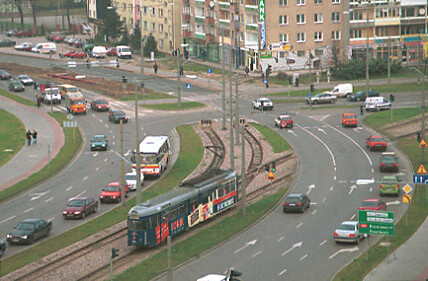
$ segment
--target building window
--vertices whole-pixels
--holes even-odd
[[[323,21],[323,14],[321,13],[317,13],[319,14],[314,14],[314,22],[317,23],[322,23]]]
[[[147,30],[148,28],[148,22],[146,21],[144,21],[144,29]]]
[[[304,24],[305,22],[305,15],[303,14],[300,14],[296,15],[296,18],[297,24]]]
[[[123,3],[123,11],[126,11],[126,3]]]
[[[350,38],[362,38],[362,30],[360,29],[354,29],[350,31]]]
[[[341,38],[341,32],[337,30],[336,31],[332,31],[332,40],[340,40]]]
[[[279,42],[288,42],[288,35],[286,34],[279,34]]]
[[[147,7],[144,6],[143,10],[145,15],[146,13],[147,15]]]
[[[361,12],[357,11],[352,11],[354,12],[350,12],[350,20],[362,20],[363,18],[363,14]]]
[[[159,31],[161,32],[165,31],[164,30],[163,24],[159,24]]]
[[[297,6],[300,6],[305,5],[305,0],[297,0]]]
[[[321,41],[323,40],[323,36],[322,32],[314,32],[314,41]]]
[[[163,9],[158,9],[158,11],[159,17],[163,17]]]
[[[318,5],[316,4],[322,4],[322,0],[314,0],[314,4]]]
[[[160,44],[160,47],[163,48],[164,48],[164,40],[162,39],[159,40]]]
[[[340,20],[340,13],[338,12],[333,12],[331,15],[331,21],[334,22],[339,22]]]
[[[152,23],[152,30],[155,31],[156,31],[156,23]]]
[[[151,8],[151,15],[154,16],[156,15],[155,10],[155,8]]]
[[[279,24],[287,24],[287,16],[285,15],[280,15],[279,18]]]
[[[129,4],[129,7],[128,9],[131,13],[133,10],[133,5],[131,4]]]
[[[288,4],[288,0],[279,0],[279,6],[287,6]]]
[[[340,0],[332,0],[332,3],[333,5],[340,4]]]
[[[305,55],[305,51],[298,51],[297,54],[298,57],[304,57]]]
[[[297,42],[305,42],[306,40],[306,38],[305,33],[297,33]]]
[[[323,53],[323,49],[316,49],[315,52],[315,56],[318,57],[322,56],[324,52]]]

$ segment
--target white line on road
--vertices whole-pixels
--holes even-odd
[[[320,243],[320,246],[323,246],[327,241],[328,240],[324,240],[324,241]]]
[[[333,258],[340,253],[345,252],[353,252],[358,250],[360,248],[356,247],[353,247],[355,248],[343,249],[339,250],[330,256],[329,259],[332,259]]]
[[[347,180],[340,180],[337,182],[342,183],[347,183]]]
[[[357,188],[357,186],[355,185],[353,185],[349,187],[350,189],[349,194],[348,192],[349,196],[353,191],[353,190]]]
[[[286,255],[288,253],[297,247],[301,247],[302,246],[302,242],[300,242],[293,245],[293,246],[284,252],[283,251],[282,256]]]
[[[261,251],[258,252],[252,255],[252,258],[256,257],[257,255],[261,254]]]
[[[323,202],[325,202],[327,198],[325,196],[323,199]]]
[[[356,214],[354,214],[351,218],[352,221],[356,216]]]
[[[303,224],[302,222],[296,226],[296,228],[300,228]]]
[[[110,133],[113,133],[112,129],[111,131],[110,129]]]
[[[132,149],[129,149],[124,156],[128,156],[130,154],[131,150]]]
[[[287,270],[287,269],[285,269],[282,271],[277,275],[282,276]]]
[[[112,138],[115,139],[115,136],[113,134]]]
[[[106,123],[105,126],[107,129],[109,127]]]
[[[289,132],[295,136],[297,137],[296,132],[295,134],[293,130],[289,130],[288,132]]]
[[[54,197],[52,197],[50,198],[45,200],[45,202],[49,202],[49,201],[53,200]]]
[[[88,176],[85,176],[82,181],[84,181],[88,179]]]
[[[108,160],[108,158],[106,158],[105,157],[104,162],[107,162]]]
[[[370,192],[374,191],[373,190],[372,186],[370,189]]]
[[[95,114],[91,114],[93,115],[91,116],[95,118]]]
[[[68,191],[72,189],[74,187],[72,186],[69,187],[65,190]]]
[[[97,172],[100,168],[101,167],[98,167],[94,170]]]
[[[24,211],[24,213],[27,213],[34,209],[33,207],[30,208]]]
[[[0,222],[0,224],[7,221],[14,219],[16,216],[13,216]]]
[[[316,208],[312,213],[313,214],[315,214],[317,212]]]
[[[371,172],[374,173],[374,169],[372,168]]]
[[[251,245],[255,245],[255,244],[257,241],[257,239],[254,239],[254,240],[247,242],[244,246],[240,248],[233,252],[235,253],[235,254],[241,251]]]
[[[323,129],[319,128],[317,130],[322,132],[323,133],[327,135],[327,134]]]
[[[278,242],[282,241],[284,238],[284,236],[280,237],[277,241]]]
[[[330,190],[331,192],[334,188],[332,185],[330,188]]]
[[[55,219],[55,217],[51,217],[53,218],[48,219],[48,221],[51,221]]]
[[[306,254],[299,259],[301,261],[307,257],[309,255],[307,254]]]
[[[86,190],[84,190],[84,191],[80,193],[74,197],[69,199],[70,200],[75,199],[73,198],[77,198],[81,196],[86,193]]]
[[[115,142],[113,142],[112,145],[115,145]]]
[[[94,152],[96,153],[93,153],[93,157],[96,157],[98,154],[98,152]]]

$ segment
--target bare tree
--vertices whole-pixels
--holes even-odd
[[[36,10],[37,10],[36,0],[29,0],[29,3],[31,7],[32,11],[33,21],[33,25],[36,26],[37,26]]]
[[[327,57],[330,63],[329,63],[331,68],[332,67],[335,69],[339,66],[347,63],[347,53],[342,44],[338,41],[333,41],[331,45],[326,49],[328,50]]]
[[[70,15],[70,8],[72,4],[72,1],[74,0],[66,0],[66,13],[67,17],[68,27],[69,32],[71,32],[71,28]]]
[[[21,23],[21,27],[23,30],[24,26],[24,19],[23,8],[22,3],[23,5],[23,0],[14,0],[14,4],[17,8],[20,15]]]

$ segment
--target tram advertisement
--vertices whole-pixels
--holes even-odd
[[[168,219],[165,219],[161,224],[161,225],[156,227],[156,236],[157,242],[158,244],[167,238],[169,235]]]
[[[188,223],[189,227],[192,227],[199,223],[204,221],[208,219],[214,215],[213,212],[213,204],[214,203],[210,202],[208,203],[203,205],[199,205],[188,217]]]

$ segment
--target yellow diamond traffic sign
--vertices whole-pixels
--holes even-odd
[[[411,195],[405,194],[404,194],[402,198],[402,202],[405,203],[410,203],[411,201]]]
[[[423,165],[424,164],[421,164],[417,171],[417,174],[427,174],[427,172]]]
[[[411,186],[408,184],[406,184],[403,188],[402,186],[402,190],[407,194],[411,192],[412,190]]]
[[[419,147],[421,148],[425,147],[424,148],[428,146],[424,139],[423,138],[419,144]]]

